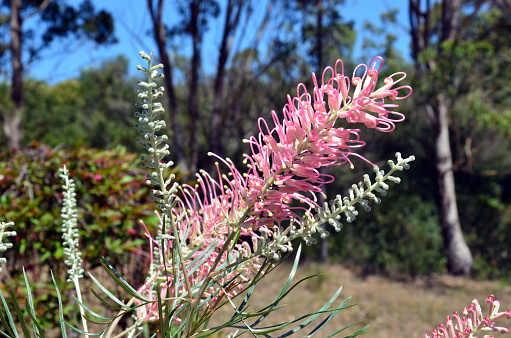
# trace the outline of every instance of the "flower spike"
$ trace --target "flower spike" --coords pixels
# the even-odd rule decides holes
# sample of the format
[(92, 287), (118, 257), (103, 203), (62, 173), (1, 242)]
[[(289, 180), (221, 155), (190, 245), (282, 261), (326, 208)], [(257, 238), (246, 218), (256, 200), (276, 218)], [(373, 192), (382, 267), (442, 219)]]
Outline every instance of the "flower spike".
[[(386, 181), (400, 183), (393, 173), (408, 168), (413, 157), (403, 158), (396, 153), (397, 162), (390, 161), (390, 171), (386, 174), (356, 151), (366, 144), (361, 137), (361, 129), (351, 127), (352, 123), (385, 132), (393, 131), (395, 124), (404, 121), (404, 115), (394, 110), (399, 106), (394, 102), (408, 96), (400, 97), (397, 91), (410, 86), (394, 87), (405, 78), (402, 72), (388, 77), (379, 88), (378, 77), (383, 65), (382, 57), (374, 57), (368, 65), (358, 65), (351, 79), (345, 75), (343, 60), (338, 60), (333, 67), (327, 67), (319, 78), (312, 74), (314, 88), (308, 90), (304, 84), (298, 84), (294, 98), (289, 94), (281, 114), (271, 111), (271, 122), (261, 118), (257, 121), (259, 134), (242, 141), (249, 144), (250, 153), (244, 155), (243, 163), (246, 168), (238, 168), (233, 161), (213, 153), (207, 154), (216, 158), (216, 176), (200, 170), (195, 186), (175, 183), (169, 190), (168, 184), (173, 178), (163, 180), (163, 169), (171, 165), (162, 163), (163, 158), (168, 154), (167, 137), (155, 135), (166, 126), (164, 122), (154, 118), (164, 110), (156, 100), (163, 89), (158, 89), (154, 79), (158, 77), (157, 66), (151, 67), (152, 55), (141, 54), (148, 62), (148, 67), (138, 67), (148, 75), (147, 81), (139, 82), (141, 103), (137, 103), (139, 122), (137, 126), (144, 137), (138, 140), (150, 153), (142, 157), (143, 165), (152, 169), (152, 173), (147, 176), (149, 184), (158, 186), (151, 192), (163, 213), (158, 236), (154, 241), (154, 265), (153, 272), (139, 292), (151, 299), (156, 299), (156, 286), (160, 283), (160, 292), (169, 290), (170, 294), (182, 297), (198, 292), (200, 298), (214, 308), (223, 296), (232, 297), (242, 286), (253, 278), (261, 266), (261, 257), (267, 260), (279, 260), (282, 254), (293, 250), (292, 241), (300, 236), (308, 245), (316, 242), (315, 236), (326, 237), (329, 233), (323, 228), (327, 222), (338, 231), (342, 229), (341, 217), (351, 223), (358, 215), (357, 204), (370, 211), (370, 201), (380, 202), (375, 192), (385, 195), (389, 187)], [(375, 173), (374, 183), (366, 175), (363, 182), (352, 186), (346, 197), (339, 196), (331, 202), (320, 205), (318, 196), (324, 196), (322, 186), (335, 181), (333, 176), (321, 173), (320, 168), (347, 164), (353, 169), (352, 155), (373, 165)], [(139, 317), (154, 321), (159, 315), (153, 304), (139, 307)], [(216, 286), (201, 284), (215, 276)], [(233, 287), (226, 291), (217, 287), (227, 283)], [(180, 257), (168, 255), (176, 249)], [(229, 271), (222, 270), (224, 266), (232, 266)], [(350, 81), (355, 88), (350, 94)], [(221, 167), (227, 170), (222, 175)], [(355, 76), (363, 71), (362, 77)], [(183, 271), (178, 277), (176, 271)]]

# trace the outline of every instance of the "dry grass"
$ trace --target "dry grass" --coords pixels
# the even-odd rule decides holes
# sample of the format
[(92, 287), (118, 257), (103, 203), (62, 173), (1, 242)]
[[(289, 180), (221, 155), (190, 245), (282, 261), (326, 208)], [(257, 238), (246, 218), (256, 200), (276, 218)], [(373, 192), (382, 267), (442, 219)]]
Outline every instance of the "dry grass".
[[(468, 278), (458, 278), (446, 275), (440, 275), (427, 277), (392, 279), (376, 275), (363, 278), (355, 272), (339, 265), (306, 264), (299, 267), (294, 283), (310, 275), (321, 274), (306, 281), (293, 290), (283, 303), (287, 305), (269, 316), (264, 323), (268, 325), (290, 320), (302, 315), (319, 309), (330, 299), (342, 284), (343, 289), (336, 305), (352, 295), (351, 304), (358, 303), (358, 305), (342, 311), (315, 337), (324, 337), (353, 322), (358, 322), (338, 337), (344, 337), (370, 323), (369, 331), (361, 337), (414, 337), (423, 338), (425, 333), (429, 333), (441, 323), (445, 323), (446, 317), (454, 311), (461, 313), (474, 297), (480, 301), (484, 312), (488, 309), (484, 301), (489, 294), (494, 294), (502, 303), (501, 311), (511, 309), (511, 286), (497, 281), (478, 281)], [(279, 293), (288, 277), (292, 266), (283, 264), (260, 282), (251, 299), (251, 311), (257, 311), (272, 301)], [(214, 325), (229, 318), (233, 312), (228, 306), (224, 306), (214, 316), (210, 324)], [(290, 337), (305, 337), (313, 327), (311, 326)], [(108, 277), (97, 270), (95, 276), (101, 281), (109, 281)], [(99, 306), (94, 298), (90, 297), (88, 304)], [(229, 330), (215, 337), (225, 337)], [(271, 335), (277, 337), (278, 332)], [(249, 333), (242, 336), (249, 337)]]
[[(294, 281), (312, 274), (323, 273), (318, 277), (308, 280), (292, 292), (286, 299), (286, 306), (268, 318), (272, 320), (266, 324), (275, 324), (318, 309), (325, 304), (342, 284), (343, 288), (340, 298), (342, 302), (346, 297), (352, 296), (350, 303), (360, 303), (354, 307), (341, 311), (317, 337), (325, 337), (352, 322), (358, 322), (354, 327), (361, 328), (367, 324), (371, 325), (365, 337), (424, 337), (424, 333), (429, 333), (455, 311), (461, 313), (474, 297), (480, 301), (485, 312), (487, 307), (483, 300), (490, 294), (494, 294), (501, 302), (503, 310), (511, 309), (511, 287), (500, 282), (478, 281), (467, 278), (457, 278), (449, 276), (437, 276), (398, 280), (377, 276), (361, 278), (355, 273), (338, 265), (312, 265), (301, 266)], [(257, 298), (252, 299), (252, 310), (257, 310), (270, 302), (280, 291), (286, 280), (291, 266), (282, 266), (261, 282), (256, 291)], [(223, 307), (216, 317), (216, 322), (223, 319), (233, 312)], [(303, 330), (291, 337), (303, 337), (313, 328)], [(352, 326), (347, 332), (355, 332)]]

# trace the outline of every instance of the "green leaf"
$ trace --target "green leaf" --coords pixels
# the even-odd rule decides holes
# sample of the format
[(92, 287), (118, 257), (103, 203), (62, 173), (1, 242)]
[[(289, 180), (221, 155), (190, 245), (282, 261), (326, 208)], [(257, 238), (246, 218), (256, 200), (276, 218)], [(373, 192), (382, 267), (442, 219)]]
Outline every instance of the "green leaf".
[(29, 283), (27, 278), (26, 273), (23, 266), (22, 270), (27, 290), (27, 301), (25, 305), (27, 306), (28, 305), (29, 310), (27, 310), (31, 318), (32, 318), (34, 331), (37, 337), (38, 333), (40, 333), (44, 336), (43, 332), (40, 328), (35, 316), (35, 312), (32, 295)]
[(26, 303), (25, 306), (28, 316), (30, 316), (34, 326), (34, 330), (36, 337), (46, 338), (45, 337), (44, 332), (37, 320), (37, 318), (31, 313), (31, 309), (29, 307), (28, 303)]
[(128, 293), (132, 296), (143, 301), (147, 302), (151, 302), (151, 300), (145, 298), (126, 282), (119, 274), (108, 262), (105, 258), (103, 258), (106, 263), (107, 264), (103, 263), (102, 264), (106, 271), (112, 279)]
[(103, 297), (99, 294), (92, 288), (90, 289), (94, 296), (109, 308), (110, 308), (116, 311), (120, 311), (122, 308), (119, 306), (117, 306), (109, 302)]
[(112, 320), (113, 318), (104, 317), (98, 314), (91, 310), (85, 305), (81, 302), (74, 296), (73, 297), (82, 308), (90, 314), (95, 317), (102, 320), (107, 321), (107, 322)]
[(0, 196), (0, 201), (2, 205), (5, 209), (7, 209), (8, 203), (7, 197), (6, 194), (4, 194)]
[[(277, 297), (267, 308), (276, 306), (291, 290), (299, 284), (307, 279), (314, 277), (315, 276), (310, 276), (305, 278), (301, 280), (292, 287), (289, 290), (289, 287), (296, 273), (298, 267), (300, 255), (301, 253), (301, 243), (298, 248), (293, 266), (291, 271), (285, 284), (283, 288)], [(252, 324), (252, 326), (254, 326), (261, 322), (268, 315), (262, 315), (257, 321)]]
[(20, 241), (20, 245), (19, 252), (22, 256), (25, 253), (27, 246), (26, 240), (23, 237)]
[[(5, 318), (3, 313), (1, 311), (0, 313), (2, 313), (2, 321), (5, 327), (9, 330), (13, 337), (19, 337), (17, 330), (12, 317), (11, 312), (10, 312), (5, 299), (2, 292), (0, 290), (0, 295), (7, 319)], [(13, 299), (14, 302), (16, 302), (16, 299)]]
[(65, 325), (75, 331), (81, 334), (91, 336), (100, 336), (104, 333), (105, 329), (103, 332), (98, 333), (94, 333), (86, 332), (82, 330), (77, 328), (70, 324), (66, 322), (65, 321)]
[[(12, 338), (12, 336), (7, 334), (7, 333), (4, 332), (0, 330), (0, 334), (1, 334), (6, 337), (8, 338)], [(2, 314), (0, 310), (0, 315), (2, 318), (2, 324), (4, 319), (3, 316), (3, 312)]]
[[(360, 329), (354, 333), (346, 337), (347, 338), (352, 338), (364, 333), (367, 331), (370, 325), (366, 325), (366, 326)], [(345, 329), (342, 329), (327, 337), (325, 338), (328, 338), (340, 332)], [(348, 326), (349, 327), (354, 324), (354, 323)]]
[(124, 176), (117, 182), (122, 185), (123, 184), (129, 183), (135, 180), (135, 178), (131, 176), (127, 175), (125, 176)]
[(9, 324), (7, 319), (4, 314), (4, 311), (0, 310), (0, 319), (2, 323), (7, 330), (8, 330), (9, 334), (5, 333), (2, 331), (0, 331), (2, 334), (9, 338), (15, 337), (15, 335), (12, 330)]
[[(289, 331), (285, 334), (279, 337), (285, 337), (294, 333), (302, 329), (314, 321), (318, 316), (329, 308), (338, 297), (342, 289), (342, 285), (330, 300), (330, 301), (325, 304), (320, 310), (314, 313), (306, 320), (292, 330)], [(324, 326), (334, 316), (339, 312), (335, 310), (334, 313), (329, 316), (312, 331), (309, 335), (311, 336)], [(346, 303), (351, 297), (347, 297), (349, 298), (343, 302), (340, 306), (341, 308), (338, 310), (340, 311)]]
[[(126, 305), (116, 297), (104, 287), (102, 285), (90, 272), (89, 275), (93, 281), (108, 297), (114, 301), (122, 308), (126, 308)], [(103, 298), (100, 296), (91, 288), (91, 290), (96, 297), (101, 301), (103, 302)], [(105, 304), (109, 306), (115, 310), (119, 308), (114, 308), (111, 304), (105, 301), (104, 302)]]
[[(160, 283), (159, 285), (158, 283), (156, 292), (157, 296), (157, 300), (159, 320), (160, 330), (161, 337), (165, 338), (167, 336), (166, 331), (166, 326), (163, 319), (164, 318), (163, 313), (163, 303), (161, 297), (161, 290)], [(168, 321), (171, 318), (167, 318)]]
[(265, 275), (267, 275), (267, 273), (262, 274), (265, 268), (266, 268), (270, 269), (271, 267), (270, 260), (267, 259), (266, 258), (258, 271), (251, 284), (247, 289), (247, 293), (244, 298), (240, 305), (237, 309), (237, 312), (242, 312), (246, 308), (248, 308), (248, 302), (253, 292), (258, 281)]
[(65, 321), (63, 315), (62, 301), (60, 293), (52, 271), (50, 269), (50, 271), (54, 286), (56, 290), (58, 300), (59, 308), (59, 313), (61, 328), (62, 338), (67, 338), (67, 335), (65, 327)]
[(17, 315), (18, 320), (24, 333), (25, 337), (30, 337), (30, 335), (25, 319), (24, 321), (24, 316), (17, 302), (15, 293), (11, 285), (9, 288), (11, 294), (11, 298), (13, 301), (13, 306), (15, 311)]
[[(338, 330), (331, 334), (324, 338), (329, 338), (334, 336), (347, 329), (355, 324), (356, 323), (352, 323)], [(365, 332), (369, 326), (370, 325), (366, 325), (365, 327), (348, 336), (344, 337), (347, 338), (354, 337), (363, 333), (365, 333)]]
[(241, 229), (236, 232), (236, 236), (235, 237), (231, 243), (232, 243), (231, 247), (229, 248), (229, 252), (233, 252), (232, 251), (234, 248), (236, 244), (237, 243), (238, 243), (239, 238), (241, 234)]

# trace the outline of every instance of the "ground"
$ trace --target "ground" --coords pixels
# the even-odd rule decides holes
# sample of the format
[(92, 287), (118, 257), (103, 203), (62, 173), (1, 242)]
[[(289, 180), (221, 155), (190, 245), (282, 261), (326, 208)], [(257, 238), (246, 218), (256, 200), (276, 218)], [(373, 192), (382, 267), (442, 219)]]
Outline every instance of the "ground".
[[(511, 310), (511, 286), (498, 281), (477, 281), (470, 278), (444, 275), (410, 278), (388, 278), (376, 275), (363, 278), (355, 272), (339, 265), (329, 265), (309, 264), (300, 267), (295, 281), (309, 275), (321, 273), (318, 277), (308, 280), (292, 292), (283, 303), (288, 305), (273, 314), (272, 324), (288, 320), (292, 318), (320, 308), (331, 298), (339, 286), (343, 286), (340, 301), (352, 295), (351, 303), (360, 303), (354, 307), (342, 311), (315, 337), (324, 337), (353, 322), (358, 322), (354, 327), (358, 329), (370, 323), (369, 331), (361, 337), (424, 337), (425, 333), (429, 333), (441, 323), (445, 323), (446, 317), (456, 311), (461, 314), (464, 308), (470, 304), (474, 297), (480, 301), (484, 313), (489, 308), (484, 301), (489, 294), (494, 294), (501, 303), (501, 311)], [(251, 300), (253, 310), (261, 308), (278, 295), (287, 278), (291, 266), (281, 266), (260, 283), (256, 291), (257, 296)], [(314, 327), (310, 328), (290, 337), (304, 337)], [(511, 319), (500, 319), (506, 325), (511, 327)], [(218, 314), (218, 319), (226, 318), (227, 314)], [(357, 331), (352, 328), (348, 329), (350, 333)], [(348, 334), (340, 334), (340, 338)]]

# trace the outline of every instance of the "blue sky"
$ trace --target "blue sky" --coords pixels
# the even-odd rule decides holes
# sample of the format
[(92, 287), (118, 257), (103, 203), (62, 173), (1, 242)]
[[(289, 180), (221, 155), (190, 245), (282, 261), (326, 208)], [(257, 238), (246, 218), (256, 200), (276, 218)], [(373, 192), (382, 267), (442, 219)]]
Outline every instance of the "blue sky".
[[(69, 41), (64, 44), (55, 44), (44, 53), (44, 58), (30, 66), (29, 74), (33, 77), (54, 83), (78, 76), (81, 69), (100, 65), (102, 61), (123, 54), (130, 60), (130, 69), (134, 70), (138, 62), (138, 52), (142, 49), (147, 51), (155, 47), (153, 40), (145, 34), (151, 27), (150, 19), (145, 0), (93, 0), (97, 9), (105, 9), (114, 15), (116, 36), (120, 40), (117, 44), (106, 47), (98, 47), (86, 41)], [(409, 34), (404, 30), (409, 26), (407, 13), (408, 9), (408, 0), (347, 0), (341, 10), (341, 14), (345, 20), (353, 20), (358, 33), (354, 56), (361, 58), (361, 51), (360, 47), (363, 37), (360, 32), (366, 20), (374, 22), (377, 26), (381, 26), (379, 17), (382, 12), (390, 8), (398, 8), (400, 12), (398, 18), (401, 28), (392, 27), (396, 30), (395, 34), (399, 37), (396, 46), (403, 51), (403, 57), (409, 57), (406, 51), (409, 43)], [(203, 54), (208, 56), (215, 52), (213, 47), (215, 41), (219, 40), (219, 32), (221, 28), (221, 21), (210, 23), (211, 28), (205, 39), (205, 50)], [(167, 5), (164, 18), (172, 16), (172, 0), (166, 0)], [(189, 40), (183, 39), (182, 44), (184, 49), (189, 48)], [(209, 61), (206, 57), (203, 61), (203, 66), (207, 69)], [(69, 0), (70, 4), (77, 4), (81, 0)], [(38, 22), (27, 22), (28, 26)], [(215, 61), (211, 61), (212, 68)], [(208, 49), (208, 41), (211, 47)]]

